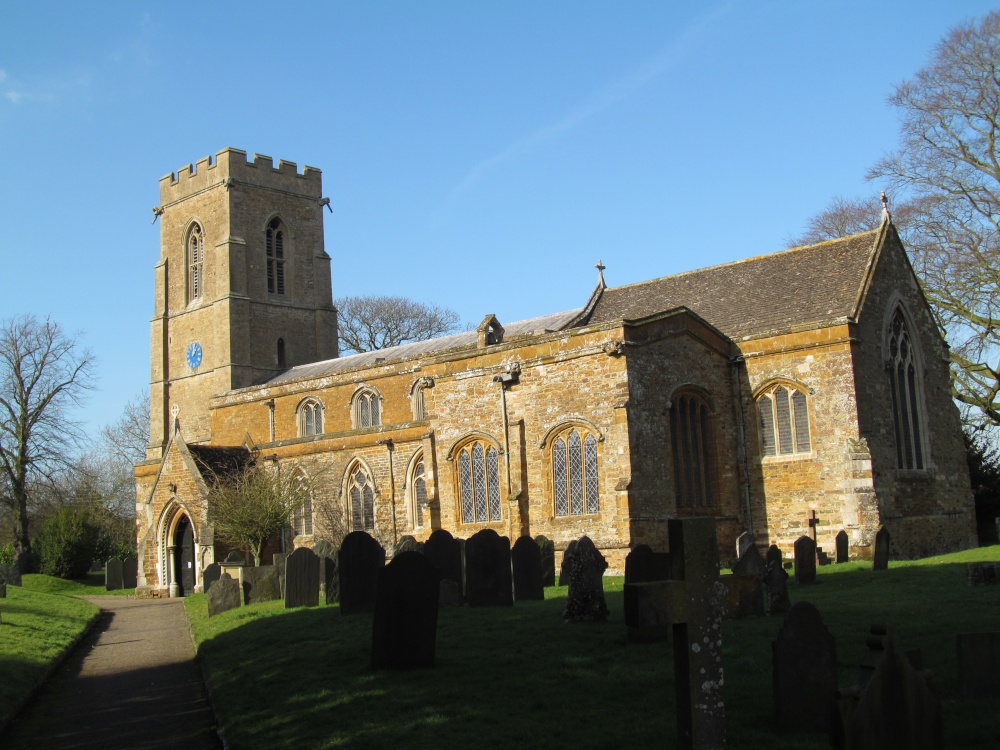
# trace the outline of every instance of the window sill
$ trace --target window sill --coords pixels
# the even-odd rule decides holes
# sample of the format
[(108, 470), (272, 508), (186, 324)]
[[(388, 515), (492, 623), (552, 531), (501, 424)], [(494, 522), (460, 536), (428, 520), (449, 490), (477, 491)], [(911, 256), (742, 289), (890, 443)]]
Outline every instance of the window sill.
[(782, 463), (808, 461), (816, 458), (815, 453), (812, 451), (799, 453), (783, 454), (772, 456), (763, 456), (760, 460), (763, 465)]

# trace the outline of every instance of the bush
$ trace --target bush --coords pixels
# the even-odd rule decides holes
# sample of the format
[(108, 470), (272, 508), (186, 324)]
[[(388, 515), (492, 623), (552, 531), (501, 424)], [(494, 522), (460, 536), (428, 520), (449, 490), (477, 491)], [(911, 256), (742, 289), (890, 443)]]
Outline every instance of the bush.
[(102, 529), (100, 524), (88, 509), (65, 506), (58, 509), (43, 522), (32, 546), (39, 559), (39, 573), (67, 579), (81, 578), (88, 572), (95, 556)]
[(11, 565), (15, 560), (14, 547), (14, 543), (12, 542), (0, 546), (0, 565)]

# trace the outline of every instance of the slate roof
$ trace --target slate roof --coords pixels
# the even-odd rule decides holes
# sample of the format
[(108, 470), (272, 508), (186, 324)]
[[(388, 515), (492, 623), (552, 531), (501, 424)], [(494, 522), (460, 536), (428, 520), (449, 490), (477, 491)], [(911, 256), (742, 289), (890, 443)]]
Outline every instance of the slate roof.
[(217, 477), (225, 477), (237, 474), (249, 466), (252, 461), (252, 457), (249, 451), (244, 447), (228, 447), (197, 445), (187, 445), (195, 463), (203, 478), (210, 483)]
[(826, 242), (629, 285), (605, 289), (586, 322), (600, 323), (618, 319), (634, 320), (682, 306), (691, 310), (732, 339), (737, 340), (826, 324), (853, 318), (881, 230), (867, 232)]

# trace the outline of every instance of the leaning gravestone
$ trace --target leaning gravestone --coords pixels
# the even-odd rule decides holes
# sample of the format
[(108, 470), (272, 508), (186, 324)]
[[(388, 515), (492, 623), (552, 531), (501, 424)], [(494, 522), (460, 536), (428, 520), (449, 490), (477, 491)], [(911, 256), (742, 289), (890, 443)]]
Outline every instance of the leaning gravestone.
[(837, 687), (837, 665), (835, 640), (823, 623), (819, 611), (811, 603), (802, 601), (791, 607), (772, 646), (773, 690), (776, 725), (783, 730), (829, 732), (835, 711)]
[(608, 619), (609, 612), (603, 591), (603, 575), (609, 564), (588, 536), (583, 536), (578, 540), (568, 565), (569, 586), (566, 605), (563, 616), (565, 620), (570, 622), (601, 621)]
[(285, 583), (283, 588), (284, 608), (292, 608), (306, 606), (318, 606), (319, 601), (319, 577), (320, 569), (319, 558), (309, 547), (301, 547), (294, 550), (285, 560)]
[(461, 545), (447, 530), (439, 529), (433, 532), (425, 543), (423, 551), (428, 560), (441, 571), (442, 580), (452, 581), (458, 588), (459, 597), (461, 597), (463, 578), (463, 566)]
[(875, 538), (873, 555), (872, 560), (872, 571), (888, 569), (889, 555), (890, 533), (886, 527), (882, 526), (876, 534)]
[(385, 566), (386, 553), (383, 547), (372, 537), (364, 531), (355, 531), (348, 534), (344, 539), (338, 554), (338, 565), (340, 604), (341, 615), (349, 615), (374, 611), (379, 571)]
[(514, 544), (511, 550), (512, 575), (515, 601), (533, 600), (544, 600), (544, 594), (541, 551), (537, 543), (529, 536), (522, 536)]
[(207, 594), (208, 606), (208, 613), (210, 617), (241, 606), (242, 598), (239, 581), (226, 573), (221, 576), (211, 587)]
[(772, 563), (782, 566), (784, 561), (782, 552), (777, 546), (772, 544), (768, 548), (765, 555), (765, 564), (768, 565)]
[(406, 551), (398, 554), (379, 571), (374, 611), (371, 665), (373, 669), (387, 668), (396, 669), (430, 667), (434, 665), (441, 573), (420, 552)]
[(849, 537), (845, 530), (842, 529), (835, 537), (836, 555), (836, 562), (837, 564), (849, 562)]
[(745, 547), (738, 560), (732, 569), (733, 575), (754, 577), (759, 579), (763, 579), (766, 569), (766, 564), (756, 545), (752, 542)]
[(128, 589), (133, 589), (137, 587), (138, 577), (138, 559), (129, 557), (123, 561), (123, 588)]
[(780, 563), (770, 563), (764, 576), (764, 581), (767, 597), (767, 609), (769, 613), (774, 614), (788, 611), (791, 606), (787, 589), (788, 573)]
[(796, 582), (801, 585), (806, 584), (812, 584), (816, 582), (816, 542), (808, 536), (801, 536), (794, 542), (794, 566)]
[(115, 590), (119, 590), (123, 588), (123, 566), (122, 561), (116, 558), (109, 558), (106, 564), (106, 579), (105, 586), (107, 591)]
[(556, 585), (555, 570), (555, 550), (554, 543), (544, 535), (539, 535), (534, 539), (540, 549), (541, 557), (543, 587), (550, 587)]
[(416, 540), (412, 535), (405, 535), (400, 538), (395, 547), (393, 553), (393, 557), (403, 552), (410, 551), (421, 553), (423, 552), (423, 545)]
[(465, 549), (466, 573), (466, 598), (469, 606), (512, 606), (513, 602), (510, 542), (508, 536), (501, 537), (493, 529), (483, 529), (466, 540)]
[(564, 551), (562, 559), (558, 581), (558, 586), (563, 586), (568, 585), (569, 578), (568, 575), (568, 564), (577, 544), (577, 540), (572, 540), (567, 545)]
[(213, 563), (207, 566), (206, 566), (202, 573), (203, 592), (207, 593), (211, 585), (221, 577), (221, 566), (217, 563)]
[(1000, 695), (1000, 632), (957, 634), (956, 641), (958, 660), (958, 680), (960, 690), (964, 698), (976, 698), (982, 696), (993, 696)]
[(273, 565), (249, 567), (243, 570), (242, 584), (245, 604), (254, 604), (282, 599), (282, 588), (279, 580), (277, 567)]

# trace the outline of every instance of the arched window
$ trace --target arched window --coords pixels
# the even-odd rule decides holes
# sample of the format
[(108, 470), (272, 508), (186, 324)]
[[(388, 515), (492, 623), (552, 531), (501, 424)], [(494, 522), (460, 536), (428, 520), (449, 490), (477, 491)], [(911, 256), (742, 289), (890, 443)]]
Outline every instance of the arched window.
[(424, 393), (427, 388), (433, 387), (434, 382), (432, 378), (428, 377), (422, 377), (417, 379), (411, 389), (411, 410), (413, 420), (419, 421), (426, 419), (425, 395)]
[(284, 249), (285, 231), (279, 218), (274, 218), (269, 222), (266, 232), (266, 255), (267, 287), (268, 293), (284, 295), (286, 290), (285, 273), (285, 254)]
[(323, 433), (323, 411), (322, 404), (316, 399), (310, 398), (303, 401), (300, 405), (298, 411), (299, 437), (318, 435)]
[(312, 493), (307, 488), (307, 479), (305, 475), (301, 470), (297, 470), (296, 476), (296, 480), (301, 488), (304, 489), (302, 503), (296, 507), (293, 513), (293, 530), (296, 536), (301, 535), (311, 535), (313, 532), (313, 522)]
[(462, 523), (468, 523), (501, 521), (498, 450), (487, 442), (477, 440), (466, 444), (458, 453), (458, 480), (462, 510)]
[(912, 342), (901, 310), (897, 309), (892, 317), (888, 334), (888, 368), (894, 425), (897, 465), (899, 469), (924, 469), (923, 433), (920, 410), (920, 371), (917, 360), (918, 355)]
[(362, 530), (371, 533), (375, 532), (374, 509), (374, 484), (362, 465), (358, 464), (350, 471), (347, 487), (347, 493), (350, 501), (351, 523), (351, 531)]
[(708, 404), (697, 394), (685, 392), (673, 397), (670, 413), (671, 444), (675, 495), (678, 508), (700, 508), (714, 505), (713, 490), (714, 452), (713, 448), (715, 440), (712, 414)]
[(195, 223), (190, 228), (186, 245), (188, 277), (188, 303), (194, 302), (203, 296), (204, 288), (204, 240), (202, 230), (199, 224)]
[(424, 526), (424, 517), (428, 499), (425, 475), (425, 467), (423, 455), (421, 454), (413, 461), (409, 483), (410, 490), (413, 527), (418, 528)]
[(761, 429), (761, 447), (763, 456), (785, 455), (810, 452), (811, 446), (806, 393), (790, 386), (778, 385), (764, 392), (757, 400)]
[(354, 429), (364, 429), (381, 425), (380, 403), (382, 398), (373, 388), (361, 388), (355, 394), (352, 401), (352, 422)]
[(597, 440), (592, 433), (585, 432), (583, 439), (578, 429), (574, 428), (558, 436), (552, 443), (551, 454), (555, 516), (594, 514), (599, 513), (599, 491), (597, 449)]

